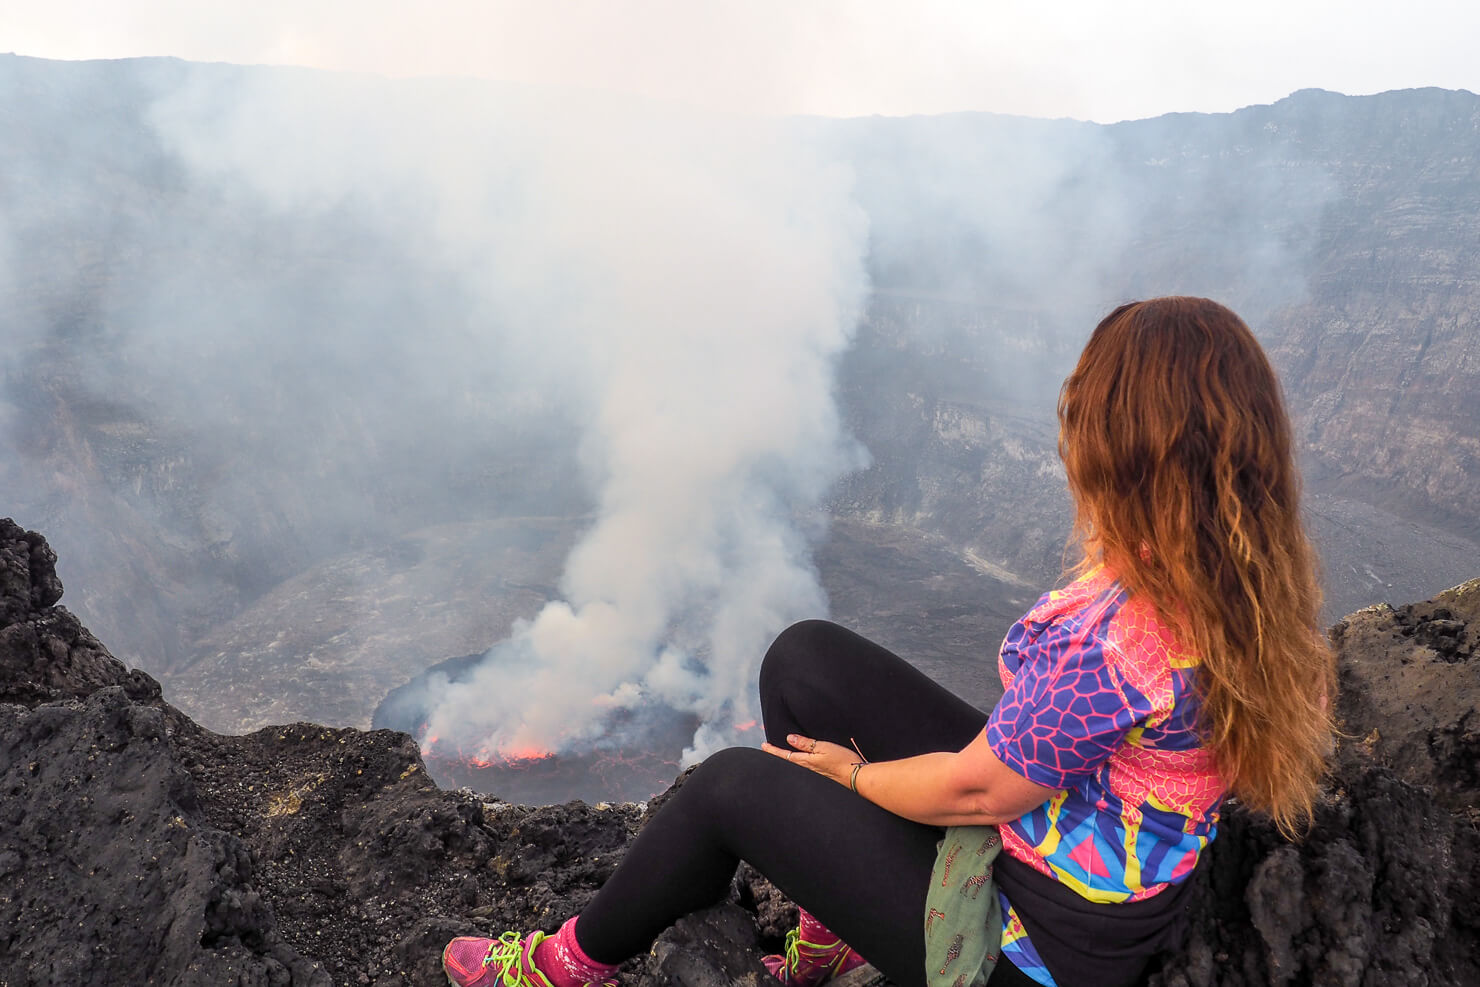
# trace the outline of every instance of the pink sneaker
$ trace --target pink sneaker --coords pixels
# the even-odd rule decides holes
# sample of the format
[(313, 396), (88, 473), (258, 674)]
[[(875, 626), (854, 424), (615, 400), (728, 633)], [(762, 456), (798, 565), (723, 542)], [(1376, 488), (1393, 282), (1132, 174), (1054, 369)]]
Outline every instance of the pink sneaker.
[[(517, 932), (509, 931), (496, 940), (463, 936), (452, 940), (444, 950), (442, 963), (450, 985), (454, 987), (553, 987), (551, 980), (535, 966), (534, 951), (547, 937), (543, 932), (534, 932), (522, 938)], [(586, 984), (586, 987), (619, 987), (613, 979)]]
[(814, 987), (863, 965), (866, 960), (834, 934), (830, 942), (811, 942), (801, 938), (801, 927), (787, 933), (785, 953), (764, 957), (762, 962), (771, 973), (784, 984), (800, 987)]

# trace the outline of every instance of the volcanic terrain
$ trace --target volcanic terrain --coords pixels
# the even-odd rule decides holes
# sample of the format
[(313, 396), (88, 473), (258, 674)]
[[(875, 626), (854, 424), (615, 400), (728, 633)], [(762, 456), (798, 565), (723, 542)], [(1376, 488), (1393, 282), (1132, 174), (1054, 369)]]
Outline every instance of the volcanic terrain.
[[(42, 536), (4, 520), (0, 532), (0, 982), (12, 987), (60, 984), (439, 985), (439, 948), (454, 934), (554, 926), (589, 900), (661, 798), (646, 804), (529, 806), (435, 785), (408, 735), (292, 723), (231, 737), (206, 730), (167, 703), (151, 676), (123, 665), (63, 607), (54, 554)], [(1417, 605), (1369, 608), (1342, 620), (1331, 632), (1342, 658), (1343, 739), (1327, 796), (1306, 841), (1293, 846), (1231, 804), (1196, 890), (1194, 932), (1185, 952), (1165, 958), (1151, 984), (1202, 987), (1267, 984), (1472, 985), (1480, 982), (1480, 810), (1476, 806), (1480, 735), (1475, 666), (1480, 645), (1480, 579)], [(765, 984), (759, 955), (776, 944), (792, 917), (789, 905), (759, 876), (743, 868), (729, 901), (680, 923), (626, 969), (631, 984)]]

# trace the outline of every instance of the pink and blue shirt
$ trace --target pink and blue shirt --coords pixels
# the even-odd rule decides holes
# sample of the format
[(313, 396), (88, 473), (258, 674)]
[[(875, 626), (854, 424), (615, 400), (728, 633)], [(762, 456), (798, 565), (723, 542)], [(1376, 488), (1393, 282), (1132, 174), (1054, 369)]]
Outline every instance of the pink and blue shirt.
[[(1037, 784), (1061, 790), (1041, 806), (1000, 827), (1004, 852), (1098, 903), (1145, 899), (1188, 876), (1215, 834), (1224, 789), (1211, 751), (1203, 747), (1197, 724), (1198, 703), (1194, 678), (1199, 659), (1180, 644), (1147, 602), (1132, 598), (1103, 567), (1044, 597), (1009, 631), (999, 654), (999, 671), (1005, 691), (985, 726), (992, 750), (1008, 767)], [(1005, 895), (1002, 954), (1040, 984), (1054, 984)]]

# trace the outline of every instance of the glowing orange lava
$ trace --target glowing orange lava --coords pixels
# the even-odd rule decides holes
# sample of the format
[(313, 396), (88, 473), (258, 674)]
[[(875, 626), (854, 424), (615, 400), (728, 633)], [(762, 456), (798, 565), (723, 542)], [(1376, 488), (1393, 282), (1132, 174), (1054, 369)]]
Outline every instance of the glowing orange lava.
[(735, 724), (735, 730), (742, 732), (749, 731), (757, 726), (757, 721), (753, 719), (744, 723), (739, 723)]
[(424, 758), (434, 758), (446, 761), (458, 761), (476, 768), (483, 769), (498, 766), (517, 768), (555, 758), (555, 752), (532, 746), (495, 750), (485, 744), (471, 752), (459, 746), (442, 745), (437, 735), (425, 737), (421, 746), (421, 753)]
[(555, 758), (555, 752), (533, 747), (516, 748), (496, 751), (484, 747), (470, 756), (458, 751), (459, 759), (477, 768), (488, 768), (499, 764), (513, 768), (523, 767), (533, 762), (542, 761)]
[(512, 761), (546, 759), (556, 756), (554, 752), (534, 747), (527, 747), (523, 748), (508, 749), (500, 751), (501, 757), (506, 761)]

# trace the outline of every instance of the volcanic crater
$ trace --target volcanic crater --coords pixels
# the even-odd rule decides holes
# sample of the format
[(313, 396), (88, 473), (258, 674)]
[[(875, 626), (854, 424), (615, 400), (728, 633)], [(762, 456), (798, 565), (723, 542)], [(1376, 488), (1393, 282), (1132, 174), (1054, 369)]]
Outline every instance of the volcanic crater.
[(497, 751), (475, 742), (464, 743), (428, 734), (430, 690), (438, 683), (465, 688), (485, 654), (455, 657), (439, 663), (388, 694), (374, 711), (371, 728), (397, 730), (411, 735), (418, 745), (430, 776), (444, 788), (466, 788), (518, 803), (549, 804), (579, 799), (589, 802), (643, 802), (668, 788), (679, 771), (682, 754), (700, 723), (697, 717), (654, 704), (638, 710), (617, 710), (605, 716), (598, 738), (549, 750), (535, 748)]

